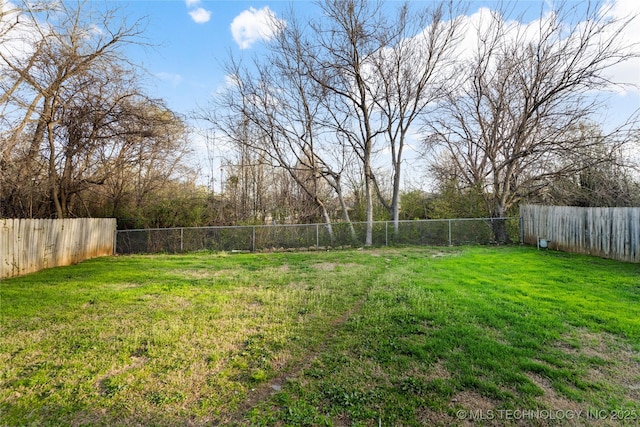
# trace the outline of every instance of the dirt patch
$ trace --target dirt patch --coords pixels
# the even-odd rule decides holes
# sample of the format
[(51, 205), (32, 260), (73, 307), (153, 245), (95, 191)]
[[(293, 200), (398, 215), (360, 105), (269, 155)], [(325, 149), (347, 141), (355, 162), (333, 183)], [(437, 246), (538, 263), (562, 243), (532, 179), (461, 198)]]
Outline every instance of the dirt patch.
[(582, 329), (578, 329), (571, 334), (563, 337), (556, 347), (562, 351), (573, 356), (603, 360), (602, 364), (592, 363), (586, 373), (586, 379), (590, 382), (604, 384), (621, 389), (626, 399), (635, 402), (640, 402), (640, 354), (633, 349), (631, 345), (623, 341), (617, 336), (606, 333), (595, 333)]
[(395, 255), (402, 254), (401, 250), (395, 249), (390, 249), (386, 248), (388, 249), (367, 249), (367, 253), (371, 256), (373, 257), (377, 257)]
[[(465, 390), (456, 394), (451, 400), (450, 407), (455, 408), (465, 408), (462, 410), (455, 410), (458, 420), (462, 426), (477, 426), (480, 417), (483, 424), (492, 426), (505, 425), (505, 420), (498, 417), (492, 417), (490, 414), (499, 406), (497, 402), (474, 391), (470, 390)], [(471, 411), (473, 411), (473, 415), (470, 415)]]
[(440, 252), (437, 252), (430, 254), (431, 259), (432, 258), (436, 258), (452, 256), (453, 255), (452, 253)]
[(316, 288), (316, 285), (311, 282), (301, 281), (291, 281), (293, 282), (289, 282), (286, 286), (287, 291), (292, 292), (306, 292), (311, 291)]
[(391, 256), (395, 255), (404, 257), (408, 255), (413, 256), (413, 255), (422, 256), (426, 258), (434, 258), (454, 256), (460, 255), (462, 253), (462, 249), (458, 248), (443, 248), (443, 249), (428, 247), (424, 247), (420, 248), (386, 248), (366, 249), (367, 253), (374, 257)]
[(416, 414), (419, 421), (421, 425), (428, 426), (435, 426), (442, 427), (446, 426), (459, 425), (460, 421), (454, 417), (445, 412), (439, 411), (434, 410), (428, 407), (423, 407), (418, 409)]
[(335, 263), (326, 262), (320, 263), (312, 264), (312, 267), (317, 270), (330, 272), (334, 271), (338, 268), (349, 270), (355, 268), (360, 267), (360, 264), (350, 263)]
[(466, 408), (472, 408), (475, 410), (481, 410), (486, 412), (497, 407), (497, 402), (493, 400), (483, 396), (476, 392), (471, 390), (465, 390), (458, 393), (451, 399), (451, 403), (455, 405), (460, 405)]
[(425, 371), (423, 367), (415, 366), (409, 368), (406, 372), (406, 376), (410, 378), (415, 378), (427, 383), (436, 379), (447, 380), (451, 379), (451, 374), (444, 365), (443, 360), (439, 360)]
[(317, 270), (324, 271), (334, 271), (339, 264), (335, 263), (331, 263), (325, 262), (327, 263), (321, 263), (313, 264), (312, 267)]
[(181, 309), (186, 309), (192, 307), (193, 305), (192, 301), (186, 298), (179, 296), (174, 296), (171, 300), (173, 306), (174, 306)]
[(444, 363), (440, 360), (435, 363), (427, 373), (425, 379), (428, 381), (436, 379), (451, 379), (451, 374), (444, 365)]
[(128, 364), (117, 369), (112, 369), (96, 379), (96, 388), (103, 394), (107, 393), (107, 388), (106, 383), (110, 378), (141, 367), (148, 362), (149, 358), (142, 356), (131, 356), (131, 362)]
[(539, 388), (543, 391), (543, 395), (537, 399), (544, 407), (553, 409), (554, 410), (561, 410), (586, 411), (588, 408), (574, 401), (569, 400), (563, 396), (559, 395), (553, 387), (550, 380), (542, 375), (535, 373), (526, 373), (527, 377)]
[(288, 264), (284, 264), (276, 268), (277, 271), (283, 273), (289, 272), (290, 271), (290, 267)]

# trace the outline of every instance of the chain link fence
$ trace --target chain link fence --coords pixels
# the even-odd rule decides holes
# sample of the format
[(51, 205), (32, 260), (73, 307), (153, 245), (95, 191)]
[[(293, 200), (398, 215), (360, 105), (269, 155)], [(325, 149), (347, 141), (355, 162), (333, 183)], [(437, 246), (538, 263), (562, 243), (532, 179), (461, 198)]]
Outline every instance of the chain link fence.
[[(359, 247), (365, 242), (366, 222), (353, 223), (355, 239), (347, 223), (332, 223), (330, 228), (325, 224), (311, 224), (248, 226), (186, 227), (181, 228), (118, 230), (115, 236), (115, 253), (121, 254), (142, 253), (175, 253), (197, 251), (220, 251), (233, 252), (280, 251), (292, 249), (320, 250), (332, 248)], [(511, 241), (520, 242), (520, 218), (473, 218), (462, 219), (399, 221), (397, 233), (392, 221), (379, 221), (373, 223), (373, 246), (412, 245), (438, 246), (494, 243), (493, 224), (497, 221), (504, 221)]]

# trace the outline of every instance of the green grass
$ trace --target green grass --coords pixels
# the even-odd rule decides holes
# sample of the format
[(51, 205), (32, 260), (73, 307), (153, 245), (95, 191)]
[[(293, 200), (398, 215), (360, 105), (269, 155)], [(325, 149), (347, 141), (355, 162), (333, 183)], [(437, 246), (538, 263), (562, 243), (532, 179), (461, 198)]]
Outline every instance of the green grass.
[[(628, 424), (636, 425), (640, 412), (640, 266), (584, 256), (518, 247), (470, 247), (466, 248), (414, 248), (306, 253), (252, 254), (200, 254), (103, 258), (1, 282), (2, 339), (0, 343), (0, 425), (307, 425), (463, 425), (484, 423), (474, 416), (512, 410), (583, 410), (582, 418), (564, 424), (584, 425), (588, 410), (622, 410)], [(524, 424), (547, 425), (556, 421), (537, 417)], [(497, 417), (486, 423), (517, 424), (517, 420)]]

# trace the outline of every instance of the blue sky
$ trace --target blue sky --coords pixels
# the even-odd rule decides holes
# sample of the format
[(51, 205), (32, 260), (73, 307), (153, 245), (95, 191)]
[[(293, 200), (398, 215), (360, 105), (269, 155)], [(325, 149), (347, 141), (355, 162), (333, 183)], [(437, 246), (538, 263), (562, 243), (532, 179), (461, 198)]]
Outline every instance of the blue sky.
[[(165, 99), (169, 107), (179, 113), (186, 114), (200, 106), (205, 106), (215, 91), (226, 83), (222, 64), (229, 58), (229, 54), (250, 56), (259, 53), (263, 42), (258, 35), (268, 33), (268, 29), (264, 25), (264, 13), (272, 13), (279, 17), (291, 6), (298, 12), (307, 12), (316, 7), (309, 1), (290, 1), (153, 0), (120, 1), (130, 19), (146, 17), (148, 24), (144, 35), (154, 47), (143, 51), (137, 49), (132, 52), (132, 60), (144, 66), (152, 75), (149, 84), (153, 96)], [(611, 97), (612, 108), (621, 108), (618, 117), (640, 107), (640, 90), (634, 90), (623, 95)], [(636, 0), (616, 0), (616, 13), (625, 14), (632, 10), (640, 12), (640, 2)], [(628, 65), (621, 78), (640, 85), (640, 62)], [(482, 7), (495, 7), (495, 2), (477, 0), (470, 3), (468, 15), (472, 15)], [(519, 2), (523, 9), (528, 9), (537, 16), (542, 2), (529, 0)], [(640, 23), (636, 22), (631, 34), (640, 44)], [(420, 2), (413, 2), (428, 4), (428, 0)]]
[[(135, 49), (131, 59), (142, 65), (153, 77), (149, 80), (153, 95), (166, 100), (170, 108), (184, 115), (198, 106), (203, 106), (210, 100), (212, 95), (225, 81), (223, 66), (230, 53), (237, 55), (254, 54), (263, 43), (261, 39), (254, 39), (250, 36), (257, 34), (265, 19), (260, 19), (267, 10), (277, 15), (290, 4), (282, 1), (271, 2), (170, 0), (134, 1), (122, 2), (130, 18), (146, 17), (147, 26), (144, 34), (153, 47), (145, 50)], [(231, 27), (235, 19), (235, 38)]]

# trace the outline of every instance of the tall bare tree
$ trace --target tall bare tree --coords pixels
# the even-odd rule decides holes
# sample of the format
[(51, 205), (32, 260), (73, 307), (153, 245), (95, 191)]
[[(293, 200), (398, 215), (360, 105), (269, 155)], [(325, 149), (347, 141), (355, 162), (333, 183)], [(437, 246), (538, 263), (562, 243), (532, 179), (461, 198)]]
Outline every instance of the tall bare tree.
[[(460, 20), (451, 18), (455, 13), (451, 4), (437, 3), (425, 9), (418, 9), (409, 2), (389, 10), (386, 3), (360, 0), (331, 0), (320, 4), (324, 17), (310, 23), (311, 33), (302, 44), (305, 49), (303, 59), (307, 75), (321, 87), (324, 95), (324, 107), (329, 119), (324, 123), (351, 146), (353, 152), (360, 161), (364, 182), (364, 193), (367, 226), (365, 244), (372, 245), (372, 225), (374, 214), (374, 198), (376, 194), (391, 214), (397, 231), (399, 216), (400, 189), (405, 146), (416, 119), (435, 106), (443, 91), (443, 86), (449, 83), (453, 69), (450, 65), (459, 38)], [(380, 188), (374, 164), (376, 158), (382, 150), (390, 152), (392, 192), (388, 202)]]
[(306, 69), (310, 78), (321, 87), (325, 95), (324, 106), (330, 118), (326, 125), (334, 130), (339, 137), (350, 145), (361, 163), (364, 181), (366, 206), (366, 225), (365, 246), (372, 245), (374, 212), (374, 182), (375, 178), (372, 164), (376, 149), (376, 139), (384, 133), (384, 128), (376, 121), (374, 116), (377, 94), (374, 87), (370, 85), (370, 70), (376, 55), (384, 45), (380, 35), (390, 33), (391, 26), (382, 12), (382, 3), (363, 0), (331, 0), (319, 4), (323, 18), (308, 24), (314, 34), (304, 42)]
[(417, 130), (415, 124), (417, 119), (435, 108), (454, 78), (455, 68), (455, 53), (460, 41), (462, 27), (460, 18), (453, 18), (461, 11), (453, 9), (452, 4), (434, 4), (431, 8), (416, 10), (406, 2), (399, 10), (386, 34), (382, 33), (383, 46), (373, 58), (373, 71), (368, 83), (376, 87), (375, 103), (380, 112), (382, 125), (385, 131), (385, 142), (390, 150), (392, 171), (392, 193), (390, 202), (386, 202), (378, 189), (378, 179), (375, 182), (381, 201), (390, 212), (394, 225), (394, 233), (398, 232), (400, 209), (401, 174), (405, 148), (411, 129)]
[[(494, 235), (499, 242), (509, 240), (502, 219), (518, 201), (539, 193), (548, 186), (551, 178), (575, 173), (582, 169), (608, 160), (619, 147), (621, 132), (616, 132), (596, 138), (575, 132), (580, 123), (598, 111), (602, 106), (594, 92), (615, 84), (605, 74), (612, 66), (638, 55), (637, 46), (627, 46), (622, 38), (623, 30), (634, 17), (627, 17), (621, 20), (612, 18), (605, 12), (608, 5), (566, 2), (549, 11), (541, 11), (539, 19), (525, 25), (514, 25), (506, 9), (484, 15), (478, 26), (477, 42), (473, 56), (460, 70), (461, 75), (466, 69), (466, 81), (450, 90), (442, 114), (429, 121), (429, 142), (435, 142), (449, 152), (457, 170), (457, 174), (467, 187), (480, 189), (490, 215), (494, 218)], [(595, 154), (588, 162), (560, 161), (577, 152)], [(607, 149), (597, 151), (588, 149), (596, 144)]]

